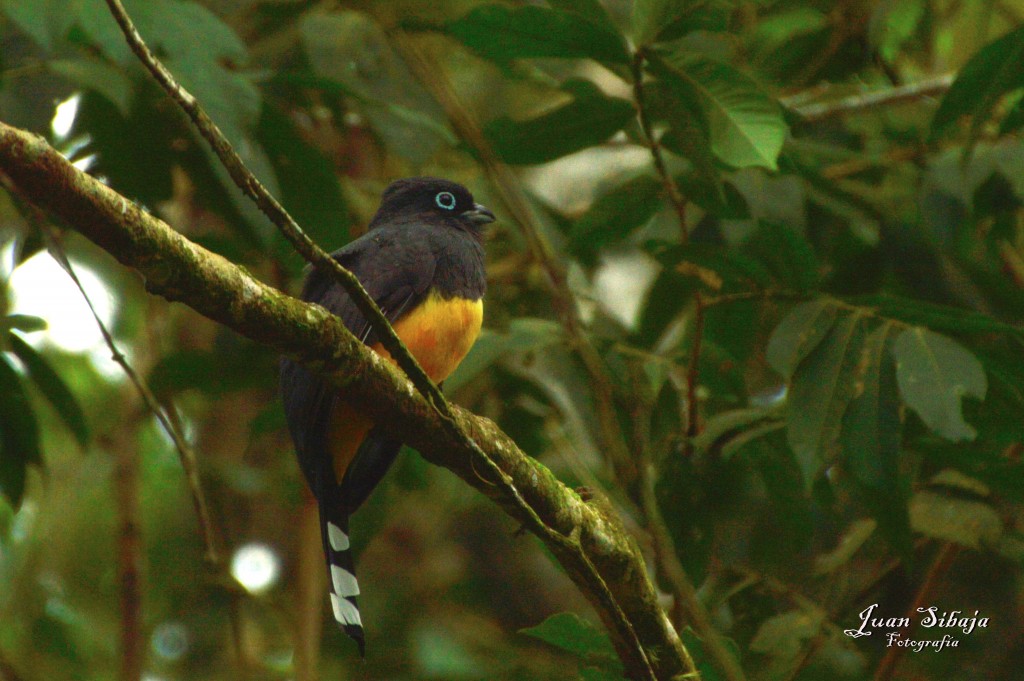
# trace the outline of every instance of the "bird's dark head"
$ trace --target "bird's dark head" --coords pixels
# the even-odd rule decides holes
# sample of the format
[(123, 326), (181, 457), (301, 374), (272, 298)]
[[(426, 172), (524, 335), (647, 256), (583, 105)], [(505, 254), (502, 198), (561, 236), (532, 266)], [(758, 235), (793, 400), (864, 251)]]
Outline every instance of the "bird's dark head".
[(384, 191), (379, 209), (370, 223), (370, 229), (388, 223), (424, 220), (458, 229), (466, 230), (476, 235), (480, 234), (485, 225), (495, 220), (495, 216), (485, 207), (475, 202), (471, 193), (460, 184), (443, 179), (428, 177), (415, 177), (395, 181)]

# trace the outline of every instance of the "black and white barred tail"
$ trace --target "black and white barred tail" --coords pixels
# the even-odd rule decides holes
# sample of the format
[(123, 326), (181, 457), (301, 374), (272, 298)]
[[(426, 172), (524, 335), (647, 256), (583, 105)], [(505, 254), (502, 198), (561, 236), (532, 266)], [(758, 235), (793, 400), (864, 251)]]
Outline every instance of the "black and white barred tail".
[(348, 533), (348, 516), (335, 505), (319, 503), (322, 537), (329, 578), (329, 597), (334, 617), (347, 635), (356, 641), (361, 655), (365, 655), (365, 638), (356, 597), (359, 593), (359, 587), (355, 575)]

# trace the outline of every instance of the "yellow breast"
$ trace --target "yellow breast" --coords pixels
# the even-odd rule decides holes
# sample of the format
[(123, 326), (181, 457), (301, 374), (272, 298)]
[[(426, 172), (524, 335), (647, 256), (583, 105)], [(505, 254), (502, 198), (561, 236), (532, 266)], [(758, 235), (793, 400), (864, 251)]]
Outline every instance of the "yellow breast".
[[(482, 325), (483, 307), (482, 300), (446, 299), (432, 292), (424, 302), (394, 324), (395, 331), (434, 383), (440, 383), (451, 374), (468, 352), (479, 334)], [(342, 480), (361, 443), (373, 426), (374, 421), (358, 412), (346, 402), (338, 401), (332, 413), (329, 438), (337, 480)], [(378, 343), (371, 348), (385, 358), (393, 361), (389, 353)]]
[[(445, 299), (432, 291), (426, 300), (394, 325), (396, 332), (432, 380), (439, 383), (451, 374), (466, 355), (478, 336), (482, 325), (483, 309), (482, 301), (457, 298)], [(375, 347), (382, 355), (388, 355), (383, 350)]]

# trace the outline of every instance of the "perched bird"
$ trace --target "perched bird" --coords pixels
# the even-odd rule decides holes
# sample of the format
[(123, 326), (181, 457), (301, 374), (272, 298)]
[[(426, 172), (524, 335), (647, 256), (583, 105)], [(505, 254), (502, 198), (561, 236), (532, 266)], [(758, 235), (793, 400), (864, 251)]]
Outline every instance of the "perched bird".
[[(401, 339), (433, 381), (440, 383), (455, 370), (477, 337), (481, 327), (485, 287), (483, 227), (496, 218), (461, 185), (443, 179), (424, 177), (397, 180), (385, 190), (378, 210), (369, 225), (367, 233), (331, 255), (355, 275), (386, 316)], [(348, 534), (348, 521), (386, 473), (402, 444), (385, 425), (378, 425), (347, 403), (343, 394), (297, 363), (286, 358), (281, 361), (281, 386), (285, 412), (301, 468), (318, 503), (322, 539), (330, 580), (330, 599), (335, 619), (364, 652), (364, 634), (356, 599), (358, 592)], [(313, 269), (305, 283), (301, 298), (324, 307), (337, 316), (356, 337), (386, 358), (391, 358), (348, 294), (329, 272)]]

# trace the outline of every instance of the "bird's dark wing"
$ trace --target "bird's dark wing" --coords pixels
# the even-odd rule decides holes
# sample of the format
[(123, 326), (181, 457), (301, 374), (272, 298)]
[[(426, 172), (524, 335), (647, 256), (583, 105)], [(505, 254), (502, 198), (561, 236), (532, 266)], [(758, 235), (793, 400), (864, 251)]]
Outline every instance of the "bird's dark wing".
[[(400, 230), (382, 227), (372, 231), (332, 255), (356, 276), (393, 324), (425, 298), (432, 282), (436, 263), (427, 240), (414, 238), (409, 227)], [(334, 391), (317, 375), (285, 357), (281, 364), (281, 386), (286, 415), (302, 469), (313, 491), (319, 497), (341, 484), (335, 478), (326, 440), (335, 396)], [(304, 286), (302, 299), (321, 305), (339, 317), (350, 331), (369, 346), (378, 341), (365, 318), (345, 291), (329, 272), (313, 270)], [(401, 444), (391, 440), (388, 447), (374, 446), (370, 455), (380, 465), (391, 462), (382, 455), (389, 453), (392, 459)], [(362, 502), (379, 479), (379, 475), (369, 486), (357, 479), (346, 482), (347, 486)], [(353, 473), (368, 470), (366, 465), (352, 465)], [(357, 506), (346, 502), (349, 513)], [(362, 458), (362, 448), (355, 460)]]

